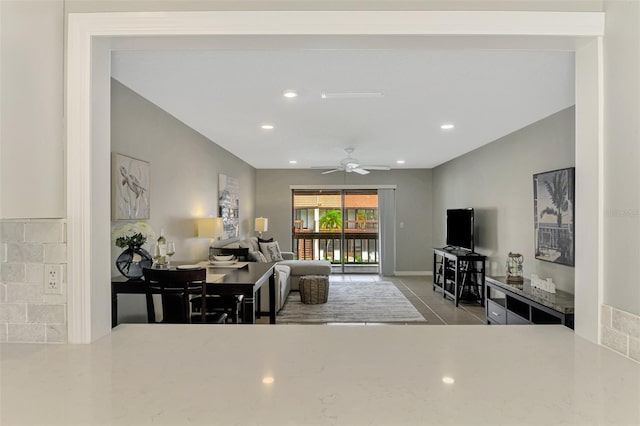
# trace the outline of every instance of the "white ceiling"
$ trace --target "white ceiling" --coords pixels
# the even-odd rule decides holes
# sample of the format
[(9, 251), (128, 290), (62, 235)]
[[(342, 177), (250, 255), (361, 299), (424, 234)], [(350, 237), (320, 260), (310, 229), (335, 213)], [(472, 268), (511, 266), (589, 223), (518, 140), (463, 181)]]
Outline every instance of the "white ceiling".
[[(354, 157), (362, 164), (390, 166), (394, 168), (431, 168), (495, 140), (574, 104), (574, 53), (569, 51), (519, 51), (511, 50), (414, 48), (408, 49), (343, 47), (334, 39), (331, 48), (262, 48), (147, 50), (114, 51), (112, 59), (113, 77), (186, 124), (256, 168), (302, 168), (337, 165), (345, 155), (344, 147), (355, 147)], [(321, 92), (382, 92), (384, 97), (371, 99), (321, 99)], [(297, 90), (299, 97), (286, 100), (281, 94), (288, 89)], [(439, 128), (442, 123), (455, 123), (455, 130), (444, 131)], [(264, 132), (259, 126), (271, 122), (276, 129)], [(395, 160), (406, 160), (404, 165), (397, 165)]]

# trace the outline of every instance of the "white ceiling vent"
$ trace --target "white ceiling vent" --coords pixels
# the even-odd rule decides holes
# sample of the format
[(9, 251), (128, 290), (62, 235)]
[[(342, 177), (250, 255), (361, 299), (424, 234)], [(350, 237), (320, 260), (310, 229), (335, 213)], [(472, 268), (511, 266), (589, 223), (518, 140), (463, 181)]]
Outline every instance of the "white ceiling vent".
[(321, 92), (321, 99), (362, 99), (381, 98), (385, 95), (381, 92)]

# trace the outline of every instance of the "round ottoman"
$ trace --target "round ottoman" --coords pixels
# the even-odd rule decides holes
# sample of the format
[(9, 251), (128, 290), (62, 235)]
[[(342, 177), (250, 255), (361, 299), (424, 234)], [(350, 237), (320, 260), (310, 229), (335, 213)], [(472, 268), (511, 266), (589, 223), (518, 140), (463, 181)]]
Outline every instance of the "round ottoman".
[(328, 276), (312, 275), (308, 275), (300, 278), (299, 283), (299, 287), (301, 302), (305, 304), (319, 304), (326, 303), (328, 299), (329, 285), (329, 280)]

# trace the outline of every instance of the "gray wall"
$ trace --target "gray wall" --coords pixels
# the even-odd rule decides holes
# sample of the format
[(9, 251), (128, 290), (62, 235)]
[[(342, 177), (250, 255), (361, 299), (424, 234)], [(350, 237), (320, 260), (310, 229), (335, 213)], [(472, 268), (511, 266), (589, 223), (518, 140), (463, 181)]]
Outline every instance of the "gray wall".
[(604, 286), (603, 303), (613, 306), (640, 316), (640, 287), (637, 274), (629, 272), (637, 265), (640, 258), (640, 194), (638, 190), (640, 153), (640, 2), (633, 0), (621, 1), (605, 1), (606, 23), (606, 34), (604, 38), (605, 64), (604, 80), (605, 102), (604, 209)]
[(432, 179), (431, 170), (421, 169), (374, 171), (365, 176), (349, 173), (340, 172), (324, 175), (318, 170), (263, 170), (257, 170), (256, 215), (269, 218), (269, 230), (266, 235), (275, 237), (280, 243), (283, 250), (291, 250), (292, 204), (290, 185), (396, 185), (396, 272), (432, 271), (432, 258), (431, 254), (432, 240), (431, 230), (432, 210), (430, 201), (432, 196)]
[[(112, 78), (111, 111), (111, 151), (150, 162), (150, 182), (151, 218), (148, 222), (157, 233), (164, 228), (167, 239), (176, 241), (176, 253), (173, 260), (192, 262), (208, 258), (209, 239), (196, 238), (195, 218), (212, 215), (217, 217), (218, 174), (222, 173), (239, 178), (241, 192), (240, 205), (240, 235), (247, 235), (253, 226), (255, 191), (255, 169), (187, 126)], [(144, 321), (146, 311), (143, 296), (123, 295), (119, 299), (120, 319)], [(115, 259), (123, 251), (112, 244), (112, 275), (119, 275), (114, 265)], [(123, 221), (113, 222), (111, 226), (119, 226)]]
[(510, 251), (524, 254), (524, 269), (525, 276), (535, 273), (544, 278), (551, 277), (560, 289), (574, 293), (574, 268), (536, 260), (534, 254), (533, 194), (532, 175), (536, 173), (575, 166), (575, 108), (571, 107), (478, 149), (439, 166), (433, 170), (433, 238), (436, 245), (444, 246), (446, 234), (446, 210), (450, 208), (474, 207), (476, 216), (476, 251), (489, 256), (488, 271), (489, 275), (504, 275), (507, 255)]

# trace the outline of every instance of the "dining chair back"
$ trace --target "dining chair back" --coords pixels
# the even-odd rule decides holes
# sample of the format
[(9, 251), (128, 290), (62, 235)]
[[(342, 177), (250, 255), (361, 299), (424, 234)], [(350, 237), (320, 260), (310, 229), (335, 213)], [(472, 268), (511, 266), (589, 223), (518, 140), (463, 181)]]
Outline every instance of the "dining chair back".
[[(186, 270), (144, 268), (143, 272), (147, 287), (147, 303), (153, 303), (153, 294), (160, 294), (163, 316), (162, 323), (187, 323), (198, 322), (203, 323), (212, 322), (221, 323), (227, 318), (226, 314), (207, 315), (206, 304), (207, 299), (206, 272), (205, 268)], [(191, 315), (190, 300), (194, 295), (204, 300), (205, 308), (197, 315)], [(157, 321), (148, 314), (150, 324)]]

